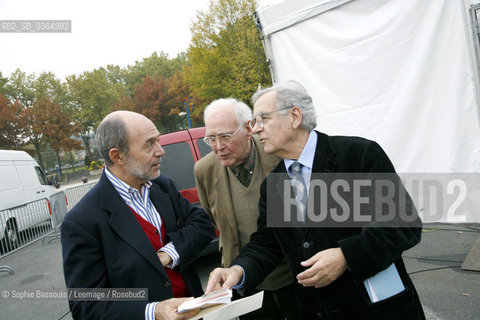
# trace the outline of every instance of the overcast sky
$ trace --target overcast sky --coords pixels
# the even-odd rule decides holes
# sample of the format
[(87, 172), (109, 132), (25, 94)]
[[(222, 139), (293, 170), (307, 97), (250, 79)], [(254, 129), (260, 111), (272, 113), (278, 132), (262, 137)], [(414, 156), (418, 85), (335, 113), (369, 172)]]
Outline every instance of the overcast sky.
[[(111, 64), (123, 66), (132, 65), (155, 52), (163, 51), (173, 58), (179, 53), (187, 49), (191, 40), (190, 27), (198, 11), (207, 11), (210, 0), (133, 0), (129, 1), (117, 0), (0, 0), (0, 20), (71, 20), (72, 33), (10, 33), (0, 32), (0, 70), (6, 77), (18, 68), (28, 73), (50, 71), (63, 80), (66, 75), (76, 74)], [(279, 0), (261, 0), (262, 7)]]

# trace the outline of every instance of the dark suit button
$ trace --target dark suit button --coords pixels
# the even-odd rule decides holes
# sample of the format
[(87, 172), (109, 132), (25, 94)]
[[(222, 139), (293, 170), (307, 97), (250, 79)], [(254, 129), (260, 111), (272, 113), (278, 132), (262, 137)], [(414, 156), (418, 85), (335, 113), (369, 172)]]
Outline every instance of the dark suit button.
[(303, 245), (304, 249), (308, 249), (310, 247), (310, 243), (308, 242), (304, 242)]
[(159, 234), (159, 233), (157, 229), (155, 231), (156, 236), (157, 235)]
[(238, 246), (238, 245), (237, 241), (235, 241), (232, 243), (236, 246)]
[(164, 283), (164, 287), (170, 287), (170, 282), (167, 281)]

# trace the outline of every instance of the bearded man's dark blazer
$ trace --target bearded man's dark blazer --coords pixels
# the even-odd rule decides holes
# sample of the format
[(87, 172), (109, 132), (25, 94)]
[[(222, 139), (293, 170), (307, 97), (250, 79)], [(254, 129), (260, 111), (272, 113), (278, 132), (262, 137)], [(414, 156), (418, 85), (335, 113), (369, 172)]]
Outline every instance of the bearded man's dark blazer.
[[(150, 241), (130, 209), (103, 172), (99, 181), (66, 216), (61, 227), (61, 235), (64, 271), (67, 288), (148, 288), (148, 300), (142, 301), (68, 301), (74, 319), (145, 319), (145, 308), (147, 303), (165, 300), (173, 297), (171, 283)], [(172, 241), (180, 258), (177, 270), (181, 273), (191, 296), (201, 296), (203, 292), (198, 275), (192, 262), (214, 237), (214, 228), (208, 216), (200, 207), (190, 204), (178, 191), (173, 182), (161, 174), (157, 179), (153, 180), (150, 189), (150, 199), (161, 217), (166, 230), (165, 243)]]

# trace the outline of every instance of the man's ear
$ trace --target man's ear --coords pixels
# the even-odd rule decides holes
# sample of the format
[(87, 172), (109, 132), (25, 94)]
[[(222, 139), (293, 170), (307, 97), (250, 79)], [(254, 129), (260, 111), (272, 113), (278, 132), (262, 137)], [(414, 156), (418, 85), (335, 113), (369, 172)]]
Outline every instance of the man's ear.
[(252, 137), (253, 133), (253, 131), (250, 126), (250, 120), (245, 123), (247, 131), (247, 137), (250, 138)]
[(292, 128), (295, 129), (299, 128), (302, 122), (303, 116), (301, 109), (297, 106), (293, 106), (291, 110), (292, 110)]
[(125, 156), (123, 152), (116, 148), (111, 148), (109, 151), (109, 156), (114, 165), (119, 164), (123, 164), (125, 161)]

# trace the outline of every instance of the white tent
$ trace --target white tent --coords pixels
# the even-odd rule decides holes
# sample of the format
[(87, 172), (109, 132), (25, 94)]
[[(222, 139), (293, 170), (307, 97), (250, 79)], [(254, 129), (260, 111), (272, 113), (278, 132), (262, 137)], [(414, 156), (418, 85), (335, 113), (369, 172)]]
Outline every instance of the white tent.
[(265, 50), (270, 61), (275, 82), (294, 79), (302, 83), (313, 97), (318, 115), (318, 130), (335, 135), (357, 135), (377, 141), (387, 152), (399, 172), (480, 172), (480, 135), (478, 97), (478, 75), (470, 21), (469, 3), (460, 0), (287, 0), (257, 12), (264, 39)]

